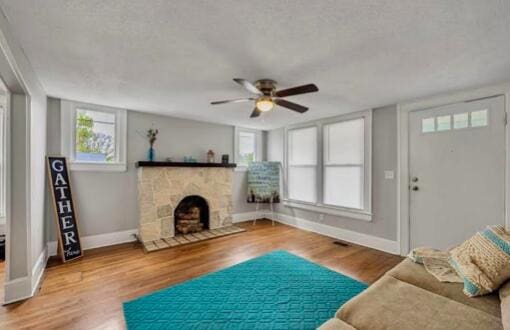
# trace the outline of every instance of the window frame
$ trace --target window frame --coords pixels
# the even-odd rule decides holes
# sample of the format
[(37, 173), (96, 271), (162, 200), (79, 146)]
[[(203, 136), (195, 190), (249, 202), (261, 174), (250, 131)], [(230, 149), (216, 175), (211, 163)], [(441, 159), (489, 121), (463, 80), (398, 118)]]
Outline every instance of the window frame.
[[(127, 137), (127, 110), (116, 108), (66, 100), (61, 100), (61, 150), (63, 155), (68, 158), (70, 165), (70, 170), (75, 171), (121, 172), (127, 171), (126, 153)], [(76, 133), (76, 115), (78, 110), (87, 110), (99, 112), (113, 113), (115, 116), (115, 160), (111, 162), (78, 161), (75, 159)]]
[(254, 161), (262, 161), (262, 132), (259, 130), (247, 128), (238, 127), (236, 126), (234, 130), (234, 161), (237, 165), (234, 171), (248, 171), (248, 166), (243, 164), (243, 165), (239, 164), (239, 152), (240, 144), (239, 142), (241, 133), (251, 133), (255, 135), (255, 157)]
[[(0, 176), (0, 227), (5, 226), (5, 222), (7, 214), (7, 200), (8, 182), (7, 173), (8, 163), (7, 161), (9, 156), (8, 150), (9, 146), (8, 142), (9, 136), (9, 104), (10, 100), (8, 91), (2, 84), (3, 95), (0, 95), (3, 99), (0, 106)], [(0, 233), (2, 233), (1, 229)]]
[[(372, 119), (372, 109), (361, 111), (301, 124), (294, 125), (285, 127), (284, 138), (284, 178), (285, 182), (283, 192), (284, 193), (283, 204), (289, 207), (301, 209), (326, 214), (351, 218), (366, 221), (372, 221)], [(363, 209), (357, 209), (325, 204), (324, 199), (325, 162), (324, 155), (325, 151), (324, 134), (324, 126), (326, 125), (364, 118), (364, 151), (363, 192)], [(317, 147), (316, 198), (317, 202), (313, 203), (290, 199), (288, 194), (289, 150), (289, 132), (295, 129), (311, 127), (313, 126), (317, 127)]]

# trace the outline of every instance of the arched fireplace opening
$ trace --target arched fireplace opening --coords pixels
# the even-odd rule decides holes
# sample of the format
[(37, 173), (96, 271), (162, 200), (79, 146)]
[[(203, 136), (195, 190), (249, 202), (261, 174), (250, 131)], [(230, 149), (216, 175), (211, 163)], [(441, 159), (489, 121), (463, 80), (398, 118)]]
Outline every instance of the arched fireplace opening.
[(175, 234), (188, 234), (202, 231), (203, 230), (209, 229), (209, 207), (207, 202), (203, 197), (196, 195), (193, 195), (183, 198), (176, 208), (174, 213), (175, 225)]

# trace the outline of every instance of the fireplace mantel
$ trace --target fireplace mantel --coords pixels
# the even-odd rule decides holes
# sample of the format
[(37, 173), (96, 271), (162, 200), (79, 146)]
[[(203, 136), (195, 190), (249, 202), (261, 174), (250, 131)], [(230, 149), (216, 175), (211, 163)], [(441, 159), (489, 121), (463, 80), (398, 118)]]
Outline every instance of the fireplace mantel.
[(204, 167), (227, 168), (235, 168), (237, 165), (234, 163), (226, 163), (228, 164), (220, 163), (204, 163), (178, 162), (156, 161), (139, 161), (134, 164), (138, 167)]

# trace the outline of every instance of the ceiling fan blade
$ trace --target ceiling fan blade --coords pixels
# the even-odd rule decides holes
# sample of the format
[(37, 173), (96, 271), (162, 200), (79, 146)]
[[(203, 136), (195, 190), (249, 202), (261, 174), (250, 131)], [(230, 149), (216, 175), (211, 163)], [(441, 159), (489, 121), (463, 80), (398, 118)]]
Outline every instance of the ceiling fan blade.
[(234, 78), (233, 80), (237, 83), (239, 84), (249, 91), (255, 94), (262, 95), (263, 93), (255, 86), (250, 82), (244, 79), (240, 78)]
[(308, 108), (298, 104), (282, 99), (274, 99), (273, 101), (278, 105), (292, 110), (300, 113), (304, 113), (304, 112), (308, 111)]
[(278, 97), (283, 97), (307, 93), (316, 92), (320, 89), (314, 84), (306, 84), (308, 85), (304, 85), (278, 91), (274, 95)]
[(261, 112), (258, 108), (255, 107), (253, 111), (250, 116), (250, 118), (254, 118), (260, 116)]
[(255, 100), (255, 98), (242, 98), (238, 99), (226, 100), (219, 101), (215, 101), (211, 102), (211, 105), (223, 104), (228, 103), (237, 103), (251, 101)]

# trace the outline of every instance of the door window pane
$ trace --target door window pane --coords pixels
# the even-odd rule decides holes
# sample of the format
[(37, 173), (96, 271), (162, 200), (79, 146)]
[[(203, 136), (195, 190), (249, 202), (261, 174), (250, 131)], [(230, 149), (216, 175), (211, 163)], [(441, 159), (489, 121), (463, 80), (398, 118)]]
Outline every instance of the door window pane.
[(363, 193), (362, 189), (363, 185), (363, 172), (362, 167), (325, 167), (324, 194), (324, 202), (325, 204), (338, 206), (357, 209), (363, 209), (362, 197)]
[(487, 126), (488, 124), (488, 110), (486, 109), (484, 110), (483, 110), (471, 112), (471, 127), (480, 127)]
[(296, 129), (289, 131), (289, 163), (292, 165), (315, 165), (317, 162), (317, 127), (308, 127), (310, 128)]
[(438, 116), (437, 119), (437, 131), (443, 131), (450, 130), (451, 128), (451, 116), (449, 115), (445, 115), (447, 116)]
[(360, 119), (345, 121), (327, 125), (324, 126), (324, 157), (325, 164), (362, 164), (364, 160), (364, 119), (360, 117)]
[(76, 133), (75, 160), (89, 162), (115, 162), (115, 113), (81, 109), (77, 109), (76, 114)]
[(454, 114), (453, 119), (454, 117), (454, 129), (458, 129), (467, 128), (469, 119), (468, 113), (461, 113), (459, 114)]
[(293, 167), (289, 167), (288, 186), (288, 194), (290, 199), (314, 203), (316, 202), (316, 167)]
[(436, 131), (435, 130), (435, 119), (433, 116), (432, 118), (428, 118), (422, 119), (422, 133), (427, 133)]

